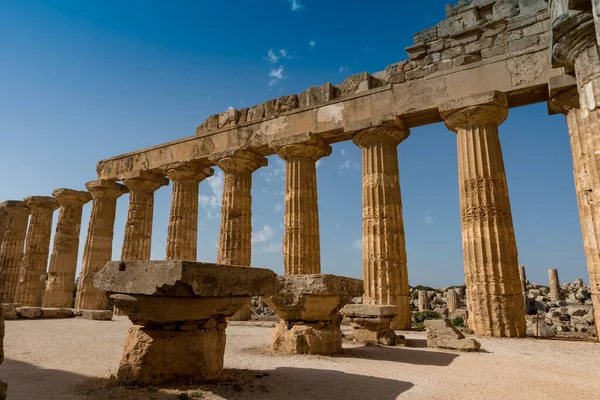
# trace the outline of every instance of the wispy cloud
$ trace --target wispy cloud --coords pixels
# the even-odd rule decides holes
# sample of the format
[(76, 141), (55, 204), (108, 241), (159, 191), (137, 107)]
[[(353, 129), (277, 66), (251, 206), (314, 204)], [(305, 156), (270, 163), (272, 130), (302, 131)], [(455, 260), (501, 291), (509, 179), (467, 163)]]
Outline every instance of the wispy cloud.
[(349, 68), (348, 65), (343, 65), (342, 67), (342, 65), (338, 68), (338, 72), (341, 73), (347, 73), (349, 72)]
[(262, 229), (260, 231), (252, 233), (252, 244), (257, 244), (264, 243), (269, 241), (274, 237), (275, 231), (272, 227), (268, 225), (264, 225)]
[(279, 213), (279, 212), (283, 211), (283, 205), (279, 203), (277, 203), (276, 205), (275, 203), (274, 211), (275, 213)]
[(320, 159), (316, 161), (316, 168), (319, 168), (320, 164), (321, 166), (322, 160), (323, 159)]
[(282, 252), (282, 243), (280, 242), (272, 242), (261, 246), (254, 250), (258, 254), (280, 253)]
[(298, 11), (304, 8), (304, 6), (300, 4), (300, 1), (298, 0), (285, 0), (290, 4), (292, 12), (293, 11)]
[(269, 76), (271, 78), (268, 83), (268, 86), (271, 87), (275, 86), (282, 80), (286, 78), (284, 74), (284, 66), (280, 66), (280, 67), (275, 69), (271, 69)]
[(357, 250), (362, 250), (362, 239), (357, 239), (352, 242), (352, 247)]
[(275, 53), (273, 49), (269, 49), (266, 57), (264, 57), (262, 58), (271, 63), (276, 63), (279, 59), (280, 57)]
[(316, 41), (312, 40), (310, 42), (309, 40), (309, 45), (311, 50), (313, 50), (316, 45)]
[[(259, 176), (267, 182), (272, 182), (274, 181), (283, 182), (285, 177), (285, 162), (280, 159), (276, 159), (274, 163), (270, 163), (268, 167), (262, 168), (259, 171)], [(271, 194), (275, 195), (280, 193), (280, 191), (276, 191), (274, 190)]]
[(424, 218), (425, 225), (426, 224), (434, 224), (435, 222), (434, 216), (433, 215), (431, 211), (427, 212)]
[(340, 152), (342, 156), (346, 154), (346, 153), (345, 149), (341, 149)]
[(201, 193), (199, 196), (199, 205), (207, 210), (207, 217), (210, 219), (215, 219), (219, 217), (219, 213), (214, 209), (220, 208), (222, 199), (223, 184), (224, 176), (222, 172), (217, 172), (211, 177), (207, 178), (205, 182), (208, 183), (210, 189), (210, 193), (208, 194)]
[(338, 172), (341, 176), (344, 172), (348, 172), (354, 170), (360, 170), (360, 164), (356, 162), (349, 159), (346, 159), (345, 161), (337, 166)]

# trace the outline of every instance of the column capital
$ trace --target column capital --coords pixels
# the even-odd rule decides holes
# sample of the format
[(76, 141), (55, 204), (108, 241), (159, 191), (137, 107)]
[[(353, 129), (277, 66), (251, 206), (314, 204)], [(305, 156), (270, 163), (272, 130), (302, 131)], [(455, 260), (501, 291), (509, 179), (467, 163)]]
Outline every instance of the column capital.
[(18, 200), (8, 200), (0, 203), (0, 210), (4, 210), (6, 214), (10, 215), (14, 213), (25, 212), (28, 214), (30, 210), (26, 203), (26, 202)]
[(243, 149), (233, 149), (222, 152), (213, 153), (209, 156), (209, 160), (217, 163), (217, 164), (225, 173), (246, 172), (253, 172), (260, 168), (268, 165), (268, 161), (267, 158), (259, 154)]
[(77, 207), (82, 206), (88, 202), (92, 200), (92, 196), (89, 192), (85, 191), (80, 191), (64, 188), (60, 188), (53, 191), (52, 194), (61, 206), (72, 206)]
[(332, 151), (331, 146), (318, 136), (309, 132), (278, 139), (270, 143), (270, 147), (276, 148), (279, 156), (286, 161), (293, 157), (305, 157), (316, 161), (321, 158), (330, 155)]
[(392, 125), (381, 125), (365, 129), (357, 133), (352, 139), (354, 144), (362, 148), (373, 142), (384, 140), (388, 141), (396, 147), (410, 135), (410, 131), (401, 120), (398, 120), (396, 124)]
[(163, 176), (154, 174), (149, 174), (134, 178), (128, 178), (123, 181), (124, 185), (131, 191), (138, 191), (142, 192), (153, 193), (161, 187), (169, 184), (169, 179)]
[(59, 206), (58, 201), (54, 197), (46, 196), (32, 196), (24, 198), (24, 201), (31, 210), (38, 208), (39, 209), (47, 209), (52, 211), (56, 210)]
[(590, 47), (597, 45), (594, 21), (592, 13), (571, 9), (561, 0), (553, 0), (550, 6), (551, 12), (552, 32), (552, 59), (554, 67), (562, 66), (567, 67), (572, 67), (576, 59), (581, 52)]
[(498, 126), (508, 117), (508, 102), (505, 94), (497, 91), (489, 92), (444, 102), (439, 105), (439, 111), (447, 127), (451, 130), (456, 132), (459, 129), (464, 129), (474, 125), (487, 124), (492, 124)]
[(129, 189), (124, 185), (108, 180), (101, 179), (93, 181), (87, 182), (85, 185), (88, 190), (94, 199), (97, 198), (117, 198), (124, 194), (128, 193)]
[(196, 160), (191, 161), (177, 162), (167, 164), (163, 169), (168, 178), (174, 181), (195, 181), (200, 182), (209, 177), (214, 175), (214, 170), (208, 166), (206, 164)]

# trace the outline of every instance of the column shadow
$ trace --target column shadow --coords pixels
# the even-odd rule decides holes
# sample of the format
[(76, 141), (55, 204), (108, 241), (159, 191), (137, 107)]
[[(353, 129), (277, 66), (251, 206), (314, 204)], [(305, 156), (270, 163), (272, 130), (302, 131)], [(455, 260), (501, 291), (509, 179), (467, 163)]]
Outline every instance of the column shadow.
[(418, 350), (413, 348), (399, 347), (367, 346), (353, 348), (345, 348), (338, 357), (375, 360), (378, 361), (387, 361), (412, 364), (417, 365), (442, 366), (449, 366), (460, 354), (448, 352)]

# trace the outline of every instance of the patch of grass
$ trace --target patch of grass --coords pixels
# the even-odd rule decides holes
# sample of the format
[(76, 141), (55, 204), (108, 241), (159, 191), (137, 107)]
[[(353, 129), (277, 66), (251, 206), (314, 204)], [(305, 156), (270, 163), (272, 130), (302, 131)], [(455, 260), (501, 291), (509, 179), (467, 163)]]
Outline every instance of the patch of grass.
[(413, 315), (414, 320), (416, 324), (422, 323), (426, 320), (440, 319), (443, 317), (439, 313), (434, 311), (428, 310), (420, 312), (414, 312)]
[(451, 320), (452, 325), (456, 327), (465, 327), (465, 323), (464, 318), (460, 317), (456, 317)]

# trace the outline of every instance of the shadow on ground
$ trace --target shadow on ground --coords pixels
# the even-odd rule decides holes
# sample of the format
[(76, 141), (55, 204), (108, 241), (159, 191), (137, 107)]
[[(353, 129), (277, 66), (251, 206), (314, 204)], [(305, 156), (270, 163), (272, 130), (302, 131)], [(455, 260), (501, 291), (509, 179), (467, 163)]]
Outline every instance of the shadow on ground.
[(336, 399), (361, 400), (375, 398), (379, 400), (394, 400), (402, 393), (412, 388), (413, 384), (408, 382), (347, 373), (333, 370), (282, 367), (267, 371), (237, 370), (225, 370), (222, 376), (217, 382), (198, 385), (151, 388), (130, 387), (121, 385), (117, 379), (91, 378), (83, 375), (57, 370), (42, 369), (32, 364), (6, 359), (2, 367), (4, 380), (8, 381), (8, 400), (17, 399), (85, 400), (92, 399), (137, 400), (164, 400), (219, 399), (236, 400), (249, 399), (264, 400), (287, 399)]
[(418, 350), (414, 348), (400, 347), (365, 346), (363, 347), (348, 348), (343, 350), (339, 357), (365, 359), (381, 361), (387, 361), (412, 364), (417, 365), (442, 366), (449, 366), (455, 358), (459, 357), (459, 354), (444, 352)]

